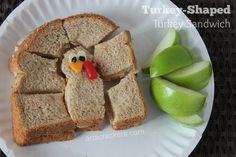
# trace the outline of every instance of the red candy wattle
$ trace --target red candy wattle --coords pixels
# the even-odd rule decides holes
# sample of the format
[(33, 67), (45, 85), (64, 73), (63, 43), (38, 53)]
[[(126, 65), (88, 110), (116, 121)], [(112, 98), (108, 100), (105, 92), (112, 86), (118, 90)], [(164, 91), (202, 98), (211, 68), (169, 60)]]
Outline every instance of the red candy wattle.
[(92, 62), (88, 60), (84, 61), (84, 62), (83, 66), (86, 72), (89, 79), (93, 80), (97, 78), (99, 76)]

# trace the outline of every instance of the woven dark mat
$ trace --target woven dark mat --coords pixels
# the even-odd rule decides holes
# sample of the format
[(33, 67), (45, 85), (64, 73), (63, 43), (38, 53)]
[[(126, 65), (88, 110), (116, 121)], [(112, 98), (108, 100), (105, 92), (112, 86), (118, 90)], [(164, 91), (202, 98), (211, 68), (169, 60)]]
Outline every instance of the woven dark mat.
[(235, 16), (235, 10), (236, 1), (230, 0), (223, 0), (219, 1), (213, 0), (183, 1), (179, 0), (175, 0), (175, 3), (180, 7), (186, 8), (189, 5), (196, 5), (208, 7), (224, 7), (228, 4), (231, 5), (232, 13), (231, 15), (217, 15), (213, 17), (209, 17), (208, 15), (186, 15), (193, 21), (205, 21), (209, 18), (211, 22), (219, 20), (222, 21), (226, 18), (231, 22), (231, 29), (227, 29), (199, 28), (198, 29), (206, 45), (213, 64), (215, 79), (215, 95), (214, 104), (211, 117), (207, 128), (203, 135), (203, 137), (198, 145), (192, 153), (190, 157), (236, 157), (236, 106), (235, 102), (236, 98), (236, 51), (235, 47), (236, 43)]
[[(210, 18), (209, 15), (186, 15), (193, 21), (205, 21), (209, 18), (210, 21), (224, 20), (226, 18), (231, 21), (231, 29), (197, 28), (199, 31), (207, 47), (213, 64), (215, 79), (215, 96), (214, 105), (211, 117), (207, 128), (203, 135), (202, 139), (190, 156), (191, 157), (236, 157), (236, 51), (235, 47), (236, 43), (236, 36), (235, 24), (236, 20), (235, 15), (236, 1), (230, 0), (197, 0), (190, 0), (186, 1), (180, 0), (172, 0), (176, 5), (182, 8), (187, 8), (188, 5), (195, 5), (197, 4), (202, 7), (223, 7), (227, 5), (227, 4), (231, 5), (232, 15), (216, 15)], [(24, 0), (0, 0), (0, 23), (2, 23), (6, 17), (14, 8), (20, 4)], [(0, 152), (0, 157), (2, 156)]]

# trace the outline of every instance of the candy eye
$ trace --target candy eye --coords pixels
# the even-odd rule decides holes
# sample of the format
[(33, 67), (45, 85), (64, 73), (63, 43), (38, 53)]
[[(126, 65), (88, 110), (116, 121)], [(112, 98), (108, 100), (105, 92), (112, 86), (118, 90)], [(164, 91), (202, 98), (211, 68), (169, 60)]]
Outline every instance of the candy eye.
[(80, 56), (77, 58), (81, 61), (85, 61), (87, 58), (87, 56), (85, 55), (87, 55), (85, 51), (78, 51), (77, 55)]
[(73, 53), (72, 53), (70, 54), (69, 55), (69, 61), (70, 63), (74, 63), (78, 61), (79, 57), (77, 54)]
[(85, 56), (79, 56), (79, 60), (81, 61), (85, 61), (86, 57), (85, 59)]
[(71, 62), (74, 62), (74, 64), (77, 60), (76, 56), (75, 58), (74, 56), (71, 60)]

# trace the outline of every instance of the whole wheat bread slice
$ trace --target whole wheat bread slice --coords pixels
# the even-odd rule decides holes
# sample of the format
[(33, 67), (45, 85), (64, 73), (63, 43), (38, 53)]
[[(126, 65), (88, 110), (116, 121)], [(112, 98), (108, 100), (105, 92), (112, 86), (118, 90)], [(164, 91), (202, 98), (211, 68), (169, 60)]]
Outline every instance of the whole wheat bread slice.
[(67, 82), (65, 90), (65, 101), (69, 112), (72, 119), (76, 124), (79, 129), (98, 130), (100, 129), (100, 126), (103, 120), (105, 112), (105, 109), (104, 104), (105, 104), (103, 88), (103, 82), (101, 78), (98, 78), (94, 80), (90, 80), (84, 70), (80, 73), (74, 73), (69, 67), (69, 55), (70, 53), (74, 53), (82, 50), (87, 54), (86, 56), (91, 59), (91, 56), (88, 51), (87, 51), (81, 47), (77, 47), (77, 48), (71, 50), (66, 53), (62, 62), (62, 70), (66, 76), (67, 78)]
[(14, 78), (14, 80), (12, 88), (12, 92), (15, 93), (34, 94), (38, 94), (55, 93), (59, 93), (64, 92), (65, 88), (65, 82), (64, 78), (55, 73), (49, 73), (46, 71), (37, 71), (39, 72), (34, 72), (26, 74), (17, 74)]
[(38, 55), (26, 52), (23, 52), (16, 56), (18, 57), (14, 57), (10, 60), (9, 67), (12, 72), (13, 72), (15, 79), (14, 78), (13, 92), (18, 93), (32, 93), (30, 94), (39, 93), (54, 93), (63, 92), (65, 87), (65, 82), (64, 78), (59, 75), (58, 76), (57, 70), (58, 71), (57, 65), (58, 63), (58, 59), (49, 59), (38, 56)]
[(113, 38), (97, 45), (95, 45), (94, 56), (94, 60), (98, 65), (100, 69), (105, 80), (110, 80), (124, 77), (128, 72), (132, 71), (136, 71), (137, 67), (136, 66), (136, 61), (131, 44), (131, 36), (129, 31), (124, 31), (119, 34)]
[(19, 73), (30, 73), (34, 71), (40, 71), (57, 72), (57, 67), (58, 59), (48, 59), (37, 55), (26, 51), (23, 51), (17, 55), (13, 55), (9, 61), (9, 68), (11, 72), (15, 75)]
[(73, 131), (75, 128), (75, 124), (71, 119), (66, 109), (63, 99), (64, 95), (59, 93), (60, 94), (14, 94), (11, 96), (12, 110), (13, 132), (14, 137), (16, 142), (20, 145), (24, 145), (31, 142), (27, 139), (36, 139), (44, 136), (50, 134), (59, 134), (63, 132)]
[(56, 19), (41, 26), (37, 28), (31, 32), (24, 38), (19, 41), (16, 46), (16, 49), (17, 53), (22, 53), (20, 52), (25, 51), (37, 53), (43, 56), (49, 57), (58, 58), (62, 57), (65, 50), (69, 48), (69, 41), (66, 34), (66, 31), (64, 30), (62, 20), (58, 19)]
[(147, 108), (140, 90), (136, 77), (134, 73), (129, 73), (126, 77), (121, 80), (119, 84), (116, 85), (108, 90), (109, 102), (105, 105), (107, 105), (107, 109), (111, 125), (116, 130), (125, 129), (139, 125), (143, 123), (146, 118), (147, 114)]
[(69, 17), (65, 19), (63, 25), (66, 31), (70, 41), (73, 45), (81, 45), (87, 48), (89, 48), (97, 44), (104, 38), (114, 31), (118, 28), (112, 21), (103, 16), (90, 13), (92, 14), (81, 14)]

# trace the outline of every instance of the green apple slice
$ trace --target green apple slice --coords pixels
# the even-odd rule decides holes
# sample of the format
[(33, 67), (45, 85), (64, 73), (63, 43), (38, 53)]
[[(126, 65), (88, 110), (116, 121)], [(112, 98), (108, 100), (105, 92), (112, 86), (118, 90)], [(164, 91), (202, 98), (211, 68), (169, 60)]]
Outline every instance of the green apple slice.
[(201, 111), (203, 107), (206, 99), (206, 96), (202, 95), (202, 94), (192, 90), (182, 87), (163, 79), (159, 77), (157, 77), (151, 80), (151, 89), (152, 95), (157, 105), (164, 111), (174, 116), (190, 116), (196, 114)]
[(174, 71), (181, 68), (185, 67), (192, 64), (193, 63), (193, 59), (189, 51), (185, 46), (180, 45), (177, 45), (167, 48), (159, 53), (158, 54), (153, 61), (150, 67), (150, 75), (152, 78), (155, 77), (161, 76)]
[(143, 72), (145, 73), (149, 73), (149, 67), (150, 67), (153, 60), (156, 56), (158, 53), (167, 48), (174, 45), (180, 44), (181, 42), (179, 33), (173, 28), (171, 28), (160, 42), (151, 56), (144, 65), (142, 69)]
[(201, 125), (204, 121), (199, 115), (195, 114), (195, 115), (184, 117), (180, 117), (172, 116), (172, 118), (181, 123), (185, 125), (194, 126)]
[(163, 77), (172, 82), (182, 86), (185, 87), (195, 90), (199, 90), (205, 87), (208, 83), (211, 77), (212, 73), (212, 69), (211, 65), (209, 61), (202, 61), (193, 64), (189, 66), (173, 72), (163, 76)]

